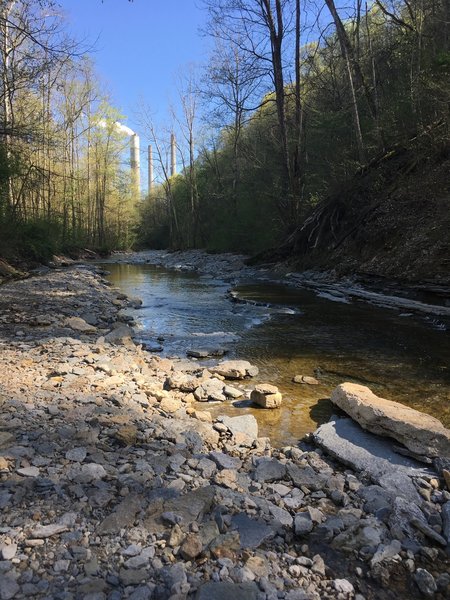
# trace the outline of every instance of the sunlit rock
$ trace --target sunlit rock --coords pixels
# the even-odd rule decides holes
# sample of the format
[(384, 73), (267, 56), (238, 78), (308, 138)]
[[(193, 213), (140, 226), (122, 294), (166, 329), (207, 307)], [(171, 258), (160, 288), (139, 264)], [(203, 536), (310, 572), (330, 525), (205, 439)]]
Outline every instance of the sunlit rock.
[(251, 438), (258, 438), (258, 425), (256, 419), (253, 415), (248, 414), (236, 417), (220, 416), (218, 419), (222, 424), (226, 426), (231, 433), (235, 436), (240, 433), (244, 434)]
[(251, 401), (263, 408), (270, 409), (274, 409), (280, 407), (282, 403), (282, 394), (279, 392), (277, 387), (269, 384), (260, 384), (252, 391), (250, 397)]
[(228, 361), (223, 361), (215, 367), (211, 368), (211, 371), (229, 379), (243, 379), (246, 377), (252, 377), (257, 375), (260, 370), (249, 362), (244, 360), (230, 360)]
[(295, 375), (293, 378), (293, 382), (299, 384), (314, 385), (318, 385), (319, 381), (314, 377), (303, 375)]
[(336, 388), (331, 397), (331, 401), (342, 409), (364, 428), (376, 434), (393, 438), (400, 442), (412, 452), (429, 457), (444, 456), (450, 456), (450, 430), (446, 429), (439, 420), (431, 416), (408, 407), (402, 404), (378, 397), (367, 387), (351, 383), (343, 383)]

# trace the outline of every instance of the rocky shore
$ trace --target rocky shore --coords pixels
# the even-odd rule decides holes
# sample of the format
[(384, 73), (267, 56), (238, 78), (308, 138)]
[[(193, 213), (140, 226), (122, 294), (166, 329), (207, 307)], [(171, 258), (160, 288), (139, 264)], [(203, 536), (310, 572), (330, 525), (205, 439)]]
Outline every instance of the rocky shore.
[[(0, 600), (25, 598), (111, 600), (123, 598), (165, 600), (279, 600), (450, 598), (449, 552), (450, 534), (450, 497), (444, 432), (438, 444), (408, 447), (376, 437), (348, 418), (336, 418), (321, 427), (309, 440), (294, 447), (273, 448), (269, 439), (259, 437), (256, 419), (250, 415), (212, 418), (206, 402), (217, 393), (231, 398), (237, 377), (251, 378), (253, 366), (241, 361), (231, 366), (218, 357), (216, 366), (205, 370), (198, 361), (161, 359), (134, 342), (127, 307), (140, 305), (109, 286), (93, 268), (80, 266), (47, 271), (29, 279), (11, 282), (0, 287)], [(223, 261), (229, 278), (243, 266)], [(366, 430), (371, 418), (364, 413)]]

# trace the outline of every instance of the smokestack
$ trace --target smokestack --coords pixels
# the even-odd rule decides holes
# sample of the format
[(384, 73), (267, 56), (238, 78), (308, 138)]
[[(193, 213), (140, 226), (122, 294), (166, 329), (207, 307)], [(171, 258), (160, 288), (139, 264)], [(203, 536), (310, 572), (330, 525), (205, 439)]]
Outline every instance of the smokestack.
[(148, 147), (148, 190), (149, 194), (152, 191), (153, 187), (153, 158), (152, 147), (150, 144)]
[(175, 136), (172, 132), (171, 137), (171, 176), (177, 175), (176, 174), (177, 167), (176, 162), (176, 141)]
[(140, 143), (139, 136), (135, 133), (133, 133), (130, 138), (130, 161), (132, 181), (132, 186), (136, 197), (139, 198), (140, 196)]

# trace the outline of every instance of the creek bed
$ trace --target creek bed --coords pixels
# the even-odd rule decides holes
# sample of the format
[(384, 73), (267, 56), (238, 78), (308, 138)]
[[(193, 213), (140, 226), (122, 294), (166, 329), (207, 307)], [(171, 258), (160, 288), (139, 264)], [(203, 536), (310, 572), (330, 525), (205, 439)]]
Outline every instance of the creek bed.
[[(109, 280), (128, 295), (141, 297), (143, 307), (133, 313), (137, 323), (138, 339), (151, 345), (161, 344), (162, 355), (185, 357), (188, 349), (221, 348), (227, 351), (227, 357), (246, 359), (259, 367), (260, 375), (243, 385), (249, 389), (257, 382), (269, 382), (278, 386), (283, 394), (283, 407), (279, 410), (271, 411), (255, 408), (245, 401), (200, 404), (214, 415), (227, 413), (231, 416), (251, 412), (257, 417), (261, 435), (270, 437), (274, 445), (294, 444), (304, 435), (328, 419), (333, 409), (328, 399), (333, 388), (344, 381), (353, 381), (370, 387), (376, 394), (401, 402), (437, 417), (450, 427), (450, 346), (448, 332), (432, 317), (416, 316), (397, 310), (387, 310), (357, 301), (339, 302), (320, 297), (312, 291), (259, 281), (243, 281), (234, 286), (211, 276), (172, 270), (146, 264), (103, 264), (110, 273)], [(312, 386), (292, 383), (293, 376), (298, 374), (318, 377), (319, 385)], [(233, 302), (229, 296), (230, 287), (238, 302)], [(211, 361), (198, 361), (207, 366)]]

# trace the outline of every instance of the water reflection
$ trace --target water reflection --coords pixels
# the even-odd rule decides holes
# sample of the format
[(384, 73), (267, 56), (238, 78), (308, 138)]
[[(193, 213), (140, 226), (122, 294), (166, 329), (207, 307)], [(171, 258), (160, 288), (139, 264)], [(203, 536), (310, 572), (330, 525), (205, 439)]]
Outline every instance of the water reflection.
[[(284, 286), (250, 282), (235, 288), (236, 297), (251, 303), (232, 303), (226, 294), (229, 285), (211, 278), (144, 265), (107, 264), (111, 281), (127, 294), (142, 297), (144, 307), (136, 313), (141, 340), (152, 342), (164, 337), (163, 354), (185, 356), (186, 350), (194, 348), (225, 348), (233, 356), (247, 359), (259, 366), (260, 374), (257, 379), (246, 383), (247, 389), (256, 381), (270, 382), (278, 386), (284, 395), (283, 408), (276, 411), (259, 410), (243, 402), (207, 406), (215, 414), (225, 413), (233, 415), (251, 412), (258, 418), (261, 435), (269, 435), (276, 444), (294, 443), (303, 435), (328, 419), (333, 409), (327, 399), (335, 386), (343, 381), (353, 381), (370, 386), (374, 392), (433, 414), (450, 426), (450, 347), (448, 333), (430, 328), (421, 317), (402, 318), (397, 311), (380, 309), (360, 302), (342, 303), (320, 298), (310, 291), (289, 288)], [(291, 379), (297, 374), (312, 375), (318, 378), (319, 386), (293, 384)]]

